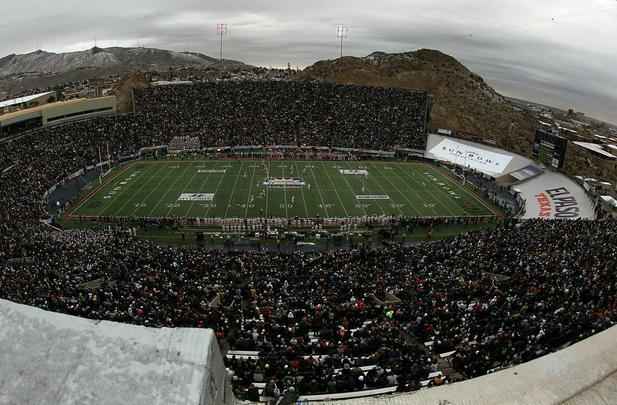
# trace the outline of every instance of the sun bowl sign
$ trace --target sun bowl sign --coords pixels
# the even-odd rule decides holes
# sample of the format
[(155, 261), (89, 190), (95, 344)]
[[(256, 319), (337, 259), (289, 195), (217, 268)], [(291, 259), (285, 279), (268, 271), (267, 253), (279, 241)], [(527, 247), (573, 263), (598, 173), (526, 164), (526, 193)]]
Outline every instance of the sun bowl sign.
[(462, 166), (474, 169), (484, 173), (498, 174), (502, 174), (514, 157), (508, 155), (499, 153), (453, 140), (445, 138), (428, 151), (430, 155), (439, 160), (453, 163)]

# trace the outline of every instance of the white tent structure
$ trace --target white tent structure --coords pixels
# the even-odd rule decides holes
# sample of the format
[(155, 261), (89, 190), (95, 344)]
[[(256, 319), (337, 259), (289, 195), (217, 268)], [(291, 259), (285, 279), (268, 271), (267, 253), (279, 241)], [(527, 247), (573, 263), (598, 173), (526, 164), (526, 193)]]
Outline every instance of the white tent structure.
[(470, 168), (495, 178), (535, 165), (532, 161), (522, 156), (497, 148), (461, 139), (433, 134), (429, 134), (425, 154), (425, 158), (449, 163), (464, 167)]
[(21, 405), (36, 404), (75, 405), (79, 404), (208, 405), (232, 403), (233, 397), (226, 383), (227, 377), (221, 353), (212, 330), (179, 328), (175, 329), (155, 329), (104, 321), (95, 321), (59, 314), (0, 300), (0, 404)]

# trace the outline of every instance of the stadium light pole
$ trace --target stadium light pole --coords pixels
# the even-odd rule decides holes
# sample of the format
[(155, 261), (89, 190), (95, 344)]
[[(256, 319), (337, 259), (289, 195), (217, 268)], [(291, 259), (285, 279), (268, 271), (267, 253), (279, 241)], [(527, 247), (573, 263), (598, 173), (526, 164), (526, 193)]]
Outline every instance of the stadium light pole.
[(223, 63), (223, 39), (225, 35), (226, 37), (228, 30), (228, 24), (224, 24), (220, 23), (222, 24), (217, 24), (217, 34), (219, 35), (220, 39), (220, 60), (221, 66)]
[(340, 25), (337, 25), (337, 38), (340, 39), (340, 56), (342, 59), (343, 55), (343, 43), (345, 38), (346, 40), (348, 33), (348, 27), (342, 24), (338, 24)]

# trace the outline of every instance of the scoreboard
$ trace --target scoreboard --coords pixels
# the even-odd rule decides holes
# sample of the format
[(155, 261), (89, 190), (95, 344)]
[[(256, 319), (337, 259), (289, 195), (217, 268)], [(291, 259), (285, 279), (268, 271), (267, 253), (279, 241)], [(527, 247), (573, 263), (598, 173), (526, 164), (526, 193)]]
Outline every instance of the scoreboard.
[(533, 154), (535, 159), (555, 169), (562, 169), (565, 161), (567, 146), (568, 142), (566, 138), (561, 137), (556, 130), (537, 129), (533, 147)]

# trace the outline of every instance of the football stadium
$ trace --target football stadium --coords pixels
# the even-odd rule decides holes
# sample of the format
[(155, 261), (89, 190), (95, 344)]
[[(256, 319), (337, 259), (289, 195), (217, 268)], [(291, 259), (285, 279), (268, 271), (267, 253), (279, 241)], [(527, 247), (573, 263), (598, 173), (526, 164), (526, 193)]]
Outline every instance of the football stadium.
[[(459, 227), (445, 226), (434, 230), (453, 234), (465, 228), (491, 227), (511, 206), (500, 206), (473, 183), (468, 183), (463, 172), (457, 172), (424, 156), (431, 102), (426, 92), (359, 86), (338, 86), (326, 83), (261, 81), (257, 82), (185, 83), (154, 86), (135, 92), (135, 116), (158, 120), (161, 126), (182, 125), (190, 135), (169, 133), (167, 142), (147, 143), (130, 156), (114, 156), (107, 141), (96, 151), (89, 177), (80, 171), (70, 176), (75, 184), (55, 189), (46, 197), (61, 226), (81, 229), (101, 225), (144, 225), (159, 229), (144, 236), (167, 242), (203, 241), (204, 235), (219, 242), (231, 234), (240, 235), (246, 240), (259, 242), (262, 234), (291, 235), (318, 228), (341, 238), (390, 230), (392, 224), (419, 224), (414, 229), (416, 238), (432, 234), (434, 225), (458, 223)], [(393, 146), (376, 149), (370, 131), (379, 131)], [(316, 104), (323, 105), (324, 122), (315, 121), (311, 109)], [(359, 131), (345, 140), (333, 133), (343, 134), (350, 125), (359, 125)], [(314, 244), (316, 234), (301, 234), (308, 245)], [(245, 98), (252, 101), (233, 106), (234, 100)], [(202, 136), (205, 127), (217, 129)], [(271, 103), (260, 102), (264, 96), (272, 98)], [(188, 118), (186, 110), (194, 110)]]
[[(117, 95), (64, 101), (52, 100), (48, 92), (3, 102), (8, 112), (0, 115), (0, 349), (0, 404), (351, 404), (614, 404), (617, 369), (617, 225), (587, 183), (504, 144), (474, 140), (433, 126), (434, 98), (427, 90), (288, 77), (237, 79), (224, 71), (218, 79), (123, 82)], [(542, 157), (551, 152), (545, 141)], [(31, 106), (38, 97), (46, 103)]]

